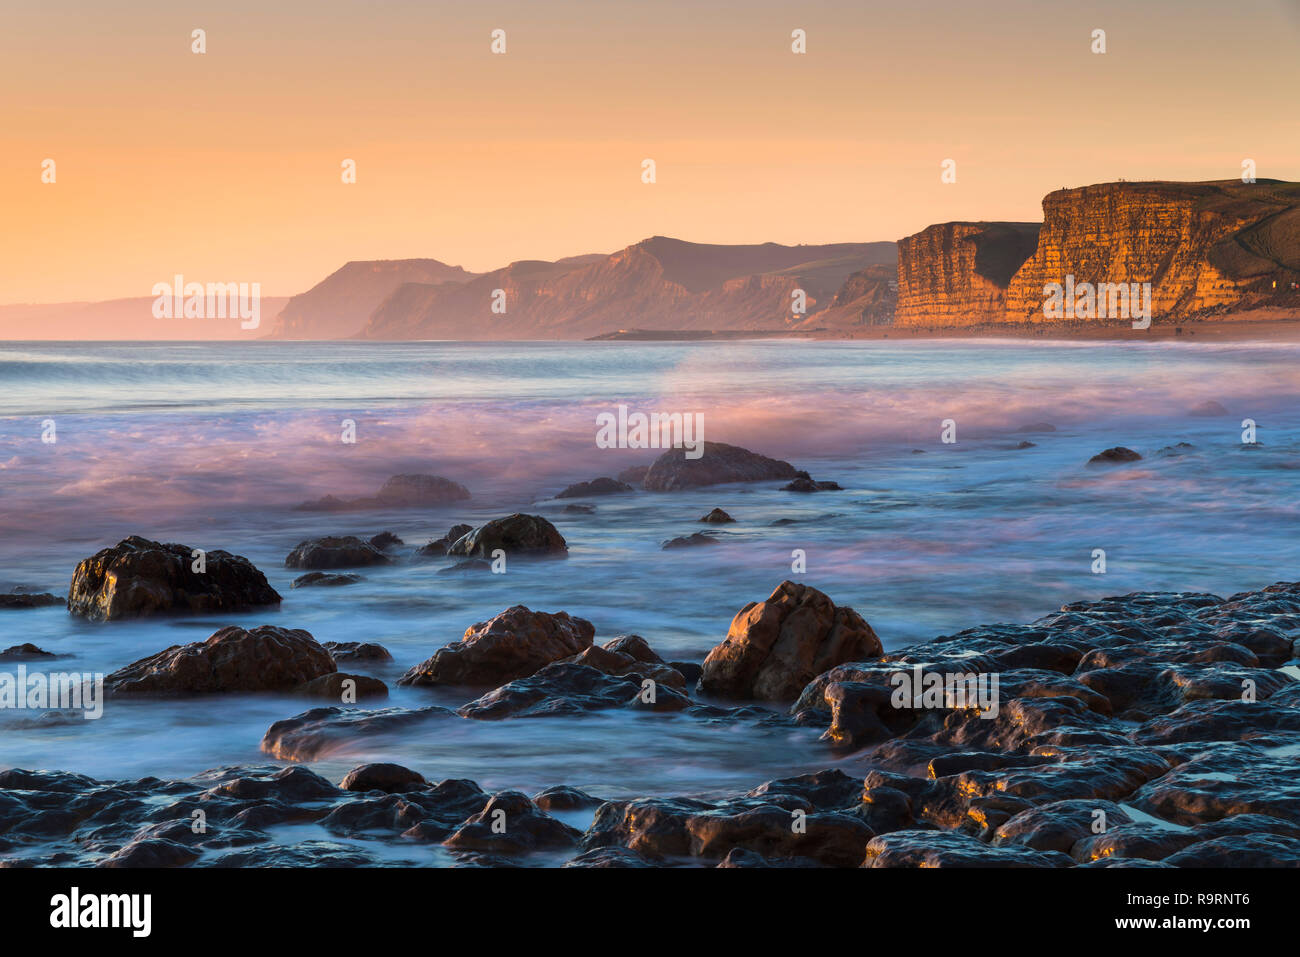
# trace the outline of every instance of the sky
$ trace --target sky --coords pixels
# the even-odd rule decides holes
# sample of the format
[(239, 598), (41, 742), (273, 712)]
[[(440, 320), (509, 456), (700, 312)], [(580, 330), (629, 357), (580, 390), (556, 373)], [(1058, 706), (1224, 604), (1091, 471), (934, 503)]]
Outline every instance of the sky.
[[(849, 0), (457, 2), (245, 2), (58, 2), (22, 5), (6, 0), (0, 34), (0, 303), (61, 302), (147, 296), (160, 281), (259, 282), (266, 297), (300, 293), (349, 260), (430, 257), (481, 272), (518, 260), (614, 251), (655, 234), (713, 243), (822, 243), (897, 239), (938, 221), (1041, 219), (1041, 197), (1052, 189), (1120, 179), (1226, 179), (1240, 177), (1242, 159), (1255, 159), (1259, 177), (1300, 180), (1300, 0), (1027, 2), (1019, 0)], [(192, 53), (193, 30), (206, 31), (206, 53)], [(791, 52), (795, 29), (806, 31), (806, 54)], [(1106, 54), (1091, 52), (1095, 29), (1106, 31)], [(644, 159), (655, 161), (656, 183), (641, 182)], [(490, 51), (496, 29), (505, 30), (506, 53)], [(955, 160), (956, 182), (940, 181), (946, 159)], [(342, 163), (356, 163), (356, 183), (342, 182)], [(41, 182), (46, 159), (54, 159), (54, 183)]]

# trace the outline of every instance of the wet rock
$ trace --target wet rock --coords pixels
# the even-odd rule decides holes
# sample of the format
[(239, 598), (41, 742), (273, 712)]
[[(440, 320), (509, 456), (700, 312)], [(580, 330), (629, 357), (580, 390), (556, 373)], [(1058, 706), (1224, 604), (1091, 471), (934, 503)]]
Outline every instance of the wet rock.
[(28, 661), (59, 657), (54, 654), (43, 650), (31, 643), (24, 643), (7, 648), (0, 652), (0, 661)]
[(355, 536), (331, 536), (301, 542), (287, 555), (284, 563), (286, 567), (306, 569), (326, 569), (343, 567), (388, 564), (391, 560), (379, 549)]
[(538, 809), (525, 794), (515, 791), (504, 791), (494, 795), (480, 812), (471, 817), (442, 843), (450, 848), (508, 854), (523, 853), (539, 849), (573, 846), (582, 838), (582, 833)]
[(637, 660), (630, 655), (593, 646), (577, 655), (562, 661), (594, 668), (606, 674), (618, 676), (634, 674), (674, 689), (684, 691), (687, 684), (683, 675), (667, 665)]
[(1163, 862), (1171, 866), (1185, 868), (1300, 868), (1300, 838), (1253, 834), (1239, 837), (1225, 837), (1193, 844), (1169, 856)]
[(404, 733), (432, 721), (455, 718), (455, 713), (446, 708), (430, 706), (419, 709), (392, 708), (379, 710), (333, 707), (316, 708), (272, 724), (262, 739), (261, 750), (281, 760), (296, 761), (312, 761), (320, 759), (338, 749), (375, 736)]
[(804, 867), (817, 867), (821, 866), (817, 861), (807, 858), (770, 859), (760, 854), (741, 847), (735, 847), (715, 867), (723, 869), (745, 868)]
[(451, 527), (449, 531), (440, 539), (431, 541), (420, 547), (415, 553), (417, 558), (432, 558), (446, 555), (452, 544), (472, 530), (471, 526), (464, 524), (458, 524)]
[(1195, 449), (1195, 446), (1190, 443), (1184, 442), (1179, 442), (1174, 445), (1160, 448), (1156, 454), (1162, 457), (1173, 457), (1180, 456)]
[(653, 651), (646, 640), (638, 635), (631, 634), (617, 636), (603, 644), (603, 648), (607, 651), (628, 656), (635, 661), (653, 664), (664, 664), (663, 659)]
[(403, 766), (391, 763), (371, 763), (358, 766), (350, 770), (339, 785), (341, 790), (362, 792), (379, 791), (392, 794), (428, 788), (428, 783), (421, 774)]
[(200, 855), (199, 851), (182, 844), (165, 840), (145, 840), (130, 843), (114, 854), (100, 862), (99, 866), (107, 868), (157, 868), (185, 866), (195, 861)]
[(104, 686), (113, 694), (197, 694), (242, 691), (266, 691), (287, 690), (336, 671), (335, 661), (307, 631), (264, 625), (248, 630), (235, 626), (220, 629), (205, 641), (171, 647), (150, 657), (139, 660), (107, 676)]
[(1100, 466), (1122, 464), (1141, 460), (1142, 456), (1133, 450), (1125, 447), (1111, 447), (1093, 456), (1088, 462), (1089, 466)]
[(702, 676), (703, 672), (703, 668), (701, 664), (693, 662), (674, 661), (668, 663), (669, 667), (680, 673), (684, 677), (687, 687), (694, 687)]
[(805, 471), (798, 471), (793, 481), (781, 488), (782, 491), (789, 491), (805, 493), (833, 490), (841, 490), (840, 486), (832, 481), (816, 481)]
[(398, 536), (388, 531), (384, 531), (374, 536), (369, 540), (369, 544), (382, 551), (404, 544), (403, 540)]
[(547, 664), (575, 655), (592, 645), (595, 629), (589, 621), (562, 613), (533, 612), (521, 604), (505, 610), (486, 622), (480, 622), (467, 629), (461, 641), (444, 647), (424, 662), (408, 671), (398, 682), (405, 685), (437, 685), (441, 684), (486, 685), (499, 684), (531, 675)]
[(308, 681), (293, 688), (292, 693), (299, 696), (317, 698), (345, 703), (353, 703), (358, 700), (388, 697), (388, 690), (383, 681), (369, 676), (333, 672)]
[(533, 801), (540, 809), (547, 811), (558, 810), (563, 811), (584, 809), (598, 807), (603, 801), (577, 788), (561, 785), (557, 785), (546, 789), (534, 796)]
[(555, 527), (543, 517), (518, 513), (506, 517), (493, 520), (467, 533), (449, 546), (446, 554), (489, 559), (494, 551), (501, 549), (510, 557), (518, 555), (545, 555), (560, 556), (567, 555), (567, 543)]
[(866, 844), (864, 867), (991, 868), (1064, 867), (1074, 862), (1066, 855), (1053, 851), (1039, 851), (1013, 844), (998, 846), (986, 844), (971, 836), (953, 831), (904, 830), (876, 836)]
[(65, 604), (66, 599), (49, 593), (33, 593), (15, 592), (11, 593), (0, 594), (0, 610), (9, 609), (25, 609)]
[(658, 866), (655, 862), (630, 849), (611, 845), (587, 851), (564, 864), (564, 868), (642, 868)]
[(270, 774), (260, 773), (241, 773), (211, 788), (208, 793), (212, 795), (230, 797), (246, 801), (271, 799), (294, 803), (333, 799), (339, 796), (339, 789), (324, 778), (304, 767), (288, 767)]
[(330, 641), (322, 643), (322, 647), (329, 651), (336, 662), (351, 661), (391, 661), (392, 657), (386, 648), (376, 643), (362, 642), (349, 642)]
[(691, 855), (706, 858), (724, 858), (733, 848), (742, 848), (769, 858), (808, 858), (827, 866), (838, 867), (856, 866), (862, 861), (865, 843), (873, 837), (872, 831), (855, 815), (837, 811), (791, 811), (772, 805), (737, 810), (721, 808), (692, 815), (685, 820)]
[[(864, 786), (860, 778), (851, 777), (837, 769), (828, 770), (765, 782), (747, 793), (746, 797), (760, 797), (774, 804), (789, 809), (796, 807), (824, 810), (851, 808), (860, 802)], [(790, 798), (796, 799), (791, 804)]]
[[(643, 678), (638, 674), (610, 675), (587, 666), (560, 661), (547, 666), (529, 677), (512, 681), (456, 710), (463, 717), (480, 720), (567, 715), (630, 705), (643, 689)], [(656, 705), (661, 709), (678, 710), (691, 702), (684, 695), (665, 686), (655, 688)]]
[(728, 697), (781, 701), (794, 700), (814, 677), (843, 662), (881, 656), (881, 642), (866, 621), (849, 607), (837, 607), (826, 595), (806, 585), (786, 581), (781, 583), (765, 602), (747, 604), (733, 619), (727, 638), (706, 656), (700, 686), (707, 693)]
[(576, 498), (625, 493), (635, 491), (630, 484), (608, 477), (601, 477), (588, 482), (580, 482), (569, 486), (555, 496), (559, 499)]
[(296, 588), (314, 586), (340, 586), (357, 583), (363, 580), (362, 576), (354, 574), (335, 574), (320, 572), (310, 572), (295, 579), (291, 587)]
[(69, 612), (95, 620), (111, 620), (165, 613), (194, 613), (211, 614), (279, 604), (282, 598), (268, 583), (263, 573), (245, 558), (218, 549), (204, 553), (202, 573), (194, 571), (194, 550), (184, 545), (159, 543), (134, 535), (79, 562), (74, 572), (67, 601)]
[(1108, 828), (1116, 825), (1132, 823), (1130, 817), (1115, 803), (1108, 801), (1067, 800), (1041, 805), (1019, 812), (997, 828), (992, 840), (993, 845), (1015, 844), (1043, 851), (1057, 851), (1068, 854), (1077, 842), (1092, 837), (1098, 827)]
[[(1233, 815), (1251, 814), (1264, 815), (1300, 825), (1300, 783), (1294, 775), (1294, 759), (1252, 743), (1213, 743), (1165, 774), (1151, 779), (1127, 802), (1139, 810), (1175, 824), (1189, 826), (1214, 822)], [(1293, 749), (1300, 739), (1293, 735), (1290, 744)]]
[(667, 550), (699, 546), (714, 545), (721, 544), (714, 538), (705, 532), (695, 532), (690, 535), (673, 538), (662, 543), (662, 549)]
[(651, 465), (642, 482), (643, 488), (653, 491), (671, 491), (727, 483), (795, 479), (798, 472), (790, 463), (766, 457), (739, 447), (715, 442), (704, 442), (701, 456), (693, 459), (687, 458), (685, 448), (676, 448), (665, 452)]
[(699, 519), (701, 523), (719, 524), (734, 523), (735, 519), (726, 512), (720, 508), (715, 508)]
[(689, 798), (648, 798), (629, 801), (610, 801), (600, 806), (591, 825), (582, 837), (582, 847), (586, 850), (617, 845), (650, 857), (685, 856), (690, 855), (691, 839), (686, 823), (692, 815), (714, 809), (714, 805)]

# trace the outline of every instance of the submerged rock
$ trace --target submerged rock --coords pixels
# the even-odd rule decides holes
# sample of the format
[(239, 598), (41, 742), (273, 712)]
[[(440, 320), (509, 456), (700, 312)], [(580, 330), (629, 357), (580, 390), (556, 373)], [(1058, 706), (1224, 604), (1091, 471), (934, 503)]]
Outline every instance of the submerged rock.
[(821, 481), (813, 480), (807, 471), (799, 471), (793, 481), (782, 487), (781, 491), (789, 491), (805, 493), (809, 493), (821, 491), (842, 490), (836, 482), (830, 481)]
[(264, 625), (248, 630), (235, 626), (220, 629), (205, 641), (171, 647), (150, 657), (139, 660), (107, 676), (104, 687), (114, 694), (197, 694), (242, 691), (290, 690), (336, 670), (336, 664), (330, 654), (307, 631)]
[(717, 545), (721, 543), (710, 534), (703, 532), (696, 532), (686, 536), (678, 537), (663, 542), (662, 549), (667, 550), (700, 546)]
[(388, 690), (383, 681), (369, 676), (332, 672), (304, 683), (292, 689), (292, 693), (299, 696), (319, 698), (347, 703), (353, 703), (358, 700), (388, 696)]
[(501, 548), (510, 558), (519, 555), (567, 555), (567, 544), (563, 537), (549, 521), (540, 516), (518, 513), (491, 521), (467, 533), (449, 546), (447, 550), (448, 555), (491, 559), (494, 551)]
[(9, 661), (16, 661), (35, 660), (59, 657), (54, 654), (43, 650), (31, 643), (24, 643), (7, 648), (0, 652), (0, 660)]
[[(196, 556), (196, 550), (181, 544), (163, 544), (134, 535), (81, 561), (74, 572), (67, 601), (69, 612), (95, 620), (113, 620), (164, 613), (209, 613), (234, 611), (279, 604), (282, 597), (269, 585), (263, 573), (245, 558), (218, 549)], [(202, 571), (194, 571), (197, 562)]]
[(1111, 447), (1093, 456), (1088, 462), (1088, 466), (1101, 466), (1127, 463), (1141, 460), (1142, 456), (1133, 450), (1125, 447)]
[(843, 662), (878, 657), (883, 653), (879, 639), (865, 620), (849, 607), (837, 607), (826, 595), (809, 586), (785, 581), (764, 602), (747, 604), (733, 619), (726, 639), (712, 650), (704, 661), (700, 687), (707, 693), (727, 697), (779, 701), (794, 700), (814, 677)]
[(452, 544), (472, 530), (472, 527), (466, 524), (458, 524), (451, 527), (449, 531), (440, 539), (431, 541), (417, 549), (416, 554), (417, 558), (430, 558), (446, 555)]
[(284, 563), (286, 567), (308, 569), (326, 569), (343, 567), (387, 564), (392, 560), (373, 545), (355, 536), (330, 536), (301, 542), (287, 555)]
[(376, 643), (364, 642), (346, 642), (330, 641), (321, 643), (323, 647), (328, 650), (336, 662), (353, 660), (360, 661), (389, 661), (393, 660), (391, 655), (385, 647)]
[(297, 588), (315, 586), (323, 587), (340, 586), (357, 583), (363, 580), (362, 576), (354, 574), (332, 574), (321, 572), (310, 572), (295, 579), (290, 587)]
[(626, 493), (634, 491), (633, 487), (629, 484), (609, 477), (602, 477), (586, 482), (580, 482), (569, 486), (555, 496), (558, 499), (574, 498)]
[(469, 499), (471, 494), (463, 485), (437, 475), (421, 474), (403, 474), (390, 477), (375, 496), (345, 499), (331, 495), (297, 506), (297, 510), (336, 512), (370, 509), (441, 506)]
[(11, 593), (0, 594), (0, 610), (9, 609), (25, 609), (66, 604), (65, 598), (48, 593), (37, 593), (13, 592)]
[(594, 626), (584, 619), (572, 617), (564, 612), (553, 613), (536, 612), (517, 604), (488, 620), (469, 627), (459, 642), (445, 646), (424, 662), (409, 670), (398, 682), (404, 685), (496, 685), (531, 675), (549, 663), (572, 656), (591, 646), (594, 636)]
[(701, 518), (700, 522), (705, 523), (718, 524), (733, 523), (736, 521), (729, 514), (720, 508), (715, 508)]
[(795, 479), (798, 471), (788, 462), (769, 458), (742, 448), (717, 442), (704, 442), (701, 457), (688, 459), (684, 448), (672, 449), (663, 453), (649, 468), (642, 482), (643, 488), (653, 491), (669, 491), (727, 483)]

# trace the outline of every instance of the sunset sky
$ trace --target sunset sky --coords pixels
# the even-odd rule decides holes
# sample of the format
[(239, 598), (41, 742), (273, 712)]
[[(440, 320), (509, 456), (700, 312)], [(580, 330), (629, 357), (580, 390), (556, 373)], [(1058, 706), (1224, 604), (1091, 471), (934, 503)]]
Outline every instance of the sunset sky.
[[(98, 2), (44, 2), (5, 10), (0, 43), (0, 211), (0, 304), (138, 297), (178, 272), (195, 281), (260, 281), (264, 296), (292, 295), (352, 259), (432, 257), (479, 272), (516, 260), (612, 251), (657, 233), (705, 243), (818, 243), (894, 239), (947, 219), (1041, 219), (1040, 197), (1054, 188), (1118, 179), (1222, 179), (1238, 177), (1243, 157), (1257, 160), (1259, 177), (1300, 179), (1300, 0), (1163, 0), (1074, 3), (1001, 0), (738, 2), (679, 0), (611, 5), (601, 2), (302, 2)], [(1089, 52), (1094, 28), (1107, 30), (1107, 54)], [(957, 161), (957, 184), (940, 183), (940, 162)], [(490, 53), (490, 32), (506, 30), (507, 54)], [(191, 30), (206, 29), (207, 53), (191, 53)], [(790, 52), (794, 28), (807, 31), (807, 54)], [(656, 160), (658, 183), (640, 182), (644, 158)], [(357, 161), (357, 184), (340, 182), (345, 158)], [(40, 182), (45, 158), (56, 161), (57, 183)]]

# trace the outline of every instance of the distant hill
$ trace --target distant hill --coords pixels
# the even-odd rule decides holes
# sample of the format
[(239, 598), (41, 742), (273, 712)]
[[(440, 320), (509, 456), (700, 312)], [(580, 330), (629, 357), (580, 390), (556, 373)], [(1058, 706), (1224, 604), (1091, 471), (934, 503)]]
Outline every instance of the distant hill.
[[(867, 266), (896, 264), (896, 246), (891, 242), (799, 246), (699, 244), (655, 236), (607, 256), (584, 256), (556, 262), (521, 261), (459, 284), (413, 283), (396, 288), (376, 309), (357, 337), (373, 339), (579, 339), (633, 327), (642, 330), (744, 330), (793, 328), (808, 316), (827, 307), (849, 276)], [(794, 291), (803, 290), (807, 312), (799, 316), (792, 311)], [(504, 291), (504, 313), (492, 311), (497, 289)]]
[(348, 263), (305, 292), (292, 297), (269, 325), (267, 333), (271, 338), (290, 339), (333, 339), (351, 337), (360, 330), (376, 307), (404, 284), (461, 284), (473, 279), (475, 275), (458, 266), (451, 266), (434, 259), (403, 260), (352, 261)]

